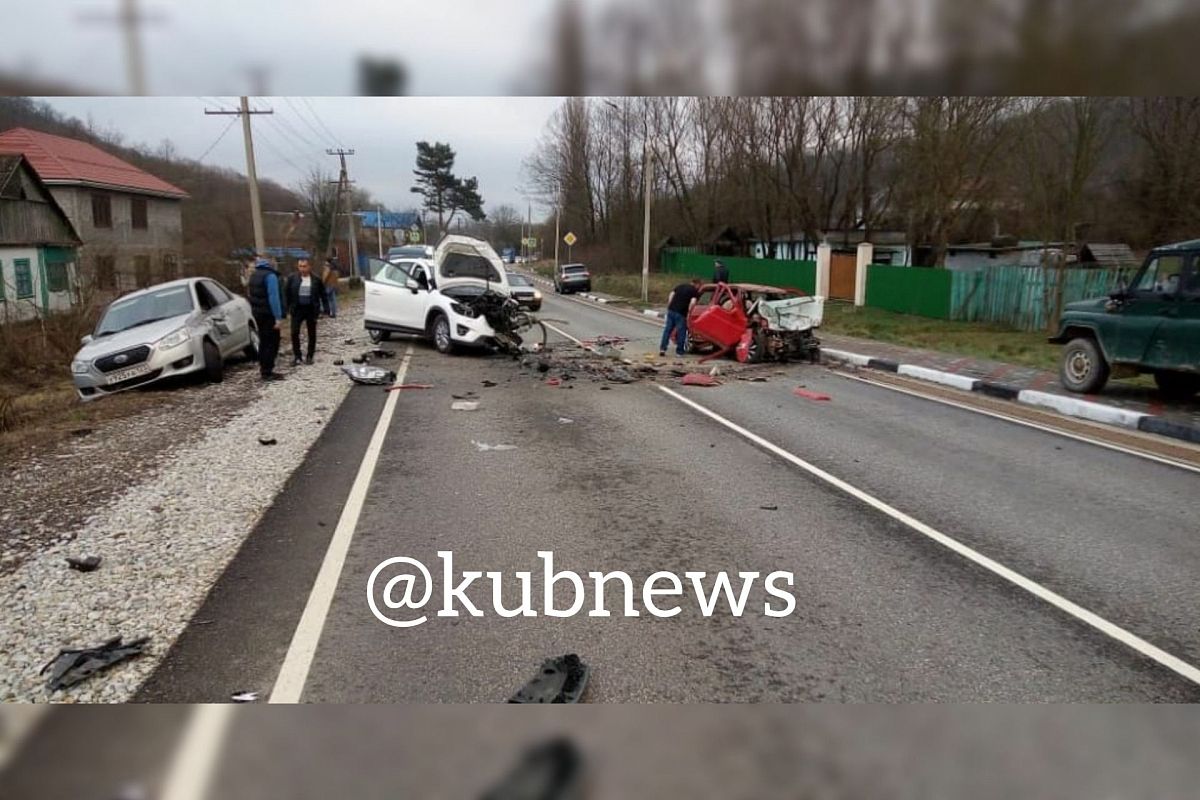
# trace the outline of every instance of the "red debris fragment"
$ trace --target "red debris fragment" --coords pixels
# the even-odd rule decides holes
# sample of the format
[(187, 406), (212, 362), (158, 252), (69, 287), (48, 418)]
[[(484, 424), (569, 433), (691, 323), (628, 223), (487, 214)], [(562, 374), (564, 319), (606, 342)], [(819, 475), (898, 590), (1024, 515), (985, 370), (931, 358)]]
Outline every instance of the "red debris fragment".
[(545, 383), (549, 386), (558, 386), (561, 384), (561, 380), (558, 378), (548, 378)]
[(829, 395), (805, 389), (800, 386), (792, 391), (797, 396), (816, 401), (829, 401), (832, 399)]
[(431, 389), (435, 387), (431, 384), (400, 384), (385, 388), (385, 391), (391, 391), (411, 389)]
[(707, 386), (715, 386), (720, 385), (720, 381), (713, 376), (708, 374), (698, 373), (688, 373), (683, 376), (681, 382), (684, 385)]

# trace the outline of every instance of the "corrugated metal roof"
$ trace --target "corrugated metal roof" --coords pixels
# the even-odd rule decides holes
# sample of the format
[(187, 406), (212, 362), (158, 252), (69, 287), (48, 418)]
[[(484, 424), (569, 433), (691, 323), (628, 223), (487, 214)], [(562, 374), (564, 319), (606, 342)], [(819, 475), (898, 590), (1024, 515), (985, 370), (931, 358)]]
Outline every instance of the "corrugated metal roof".
[(39, 177), (46, 183), (75, 183), (99, 186), (126, 191), (179, 198), (188, 197), (183, 190), (88, 143), (25, 128), (14, 128), (0, 133), (0, 152), (23, 154)]
[(1091, 257), (1090, 261), (1110, 267), (1116, 267), (1132, 265), (1137, 263), (1137, 259), (1131, 247), (1123, 243), (1089, 243), (1083, 246), (1081, 256), (1085, 256), (1090, 253)]

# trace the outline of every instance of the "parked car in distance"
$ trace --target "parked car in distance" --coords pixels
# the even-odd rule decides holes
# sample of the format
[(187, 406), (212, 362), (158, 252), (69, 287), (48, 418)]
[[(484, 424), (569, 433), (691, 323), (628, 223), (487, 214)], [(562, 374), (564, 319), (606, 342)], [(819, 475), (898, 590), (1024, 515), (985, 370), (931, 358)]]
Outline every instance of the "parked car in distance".
[(508, 278), (512, 296), (523, 306), (535, 311), (540, 309), (542, 304), (542, 294), (527, 276), (517, 273), (509, 273)]
[(559, 293), (568, 293), (582, 291), (591, 291), (590, 273), (584, 263), (560, 264), (554, 276), (555, 291)]
[(482, 313), (490, 298), (507, 299), (511, 294), (507, 273), (499, 256), (487, 242), (467, 236), (451, 235), (442, 239), (431, 257), (408, 259), (394, 257), (384, 261), (370, 258), (364, 305), (364, 326), (374, 342), (388, 339), (392, 333), (418, 335), (430, 339), (440, 353), (450, 353), (459, 346), (486, 347), (496, 342), (496, 332)]
[(80, 398), (87, 401), (170, 377), (202, 372), (210, 382), (222, 381), (225, 359), (239, 353), (255, 359), (259, 340), (248, 301), (210, 278), (189, 278), (164, 283), (128, 294), (113, 301), (103, 312), (92, 334), (82, 337), (82, 347), (71, 362), (73, 381)]
[(1153, 248), (1131, 282), (1108, 296), (1067, 304), (1055, 335), (1048, 341), (1064, 345), (1060, 366), (1060, 381), (1067, 390), (1080, 393), (1099, 393), (1110, 377), (1123, 378), (1151, 372), (1163, 395), (1182, 400), (1200, 392), (1200, 239)]

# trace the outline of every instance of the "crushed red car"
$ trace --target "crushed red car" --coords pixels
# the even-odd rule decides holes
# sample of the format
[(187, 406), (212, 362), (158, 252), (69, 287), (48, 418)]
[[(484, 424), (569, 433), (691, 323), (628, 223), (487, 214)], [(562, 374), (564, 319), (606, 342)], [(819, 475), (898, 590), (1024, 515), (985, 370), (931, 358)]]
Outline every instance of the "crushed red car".
[(814, 334), (823, 316), (823, 298), (810, 296), (796, 290), (746, 283), (718, 283), (702, 286), (698, 299), (688, 315), (688, 332), (692, 353), (709, 353), (704, 360), (733, 353), (739, 362), (752, 363), (768, 361), (808, 360), (815, 363), (819, 360), (820, 342)]

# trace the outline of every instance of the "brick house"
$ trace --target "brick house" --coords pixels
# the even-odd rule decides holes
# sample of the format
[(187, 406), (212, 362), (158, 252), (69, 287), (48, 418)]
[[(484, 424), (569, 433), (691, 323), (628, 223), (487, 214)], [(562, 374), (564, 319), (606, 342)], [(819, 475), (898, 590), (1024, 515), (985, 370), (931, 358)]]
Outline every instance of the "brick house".
[(77, 264), (80, 283), (104, 294), (118, 294), (180, 276), (183, 236), (181, 203), (187, 192), (86, 142), (24, 128), (14, 128), (0, 133), (0, 153), (21, 153), (65, 213), (82, 242)]

